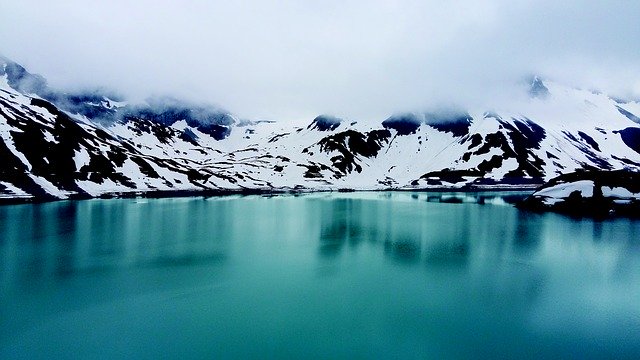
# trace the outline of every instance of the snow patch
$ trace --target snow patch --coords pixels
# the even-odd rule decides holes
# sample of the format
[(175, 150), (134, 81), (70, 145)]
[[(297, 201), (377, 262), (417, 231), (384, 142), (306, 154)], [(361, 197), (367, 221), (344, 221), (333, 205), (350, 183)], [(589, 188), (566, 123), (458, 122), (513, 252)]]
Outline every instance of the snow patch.
[(77, 149), (75, 152), (74, 161), (76, 166), (76, 170), (79, 171), (84, 165), (88, 165), (90, 161), (90, 156), (86, 149), (83, 147), (78, 151)]
[(623, 187), (609, 187), (603, 186), (602, 189), (603, 196), (621, 199), (640, 199), (640, 193), (632, 193), (627, 189)]
[(50, 194), (60, 199), (65, 199), (69, 197), (70, 192), (61, 190), (44, 178), (42, 177), (31, 174), (28, 176), (36, 183), (45, 191)]
[(0, 181), (0, 185), (4, 186), (6, 188), (5, 192), (9, 192), (9, 194), (6, 194), (0, 193), (0, 197), (7, 198), (28, 198), (33, 196), (31, 195), (19, 188), (10, 183)]
[(560, 184), (539, 190), (533, 195), (537, 196), (546, 197), (545, 203), (551, 205), (567, 197), (572, 193), (576, 191), (579, 191), (582, 197), (588, 198), (593, 196), (594, 181), (588, 180), (581, 180), (576, 182)]

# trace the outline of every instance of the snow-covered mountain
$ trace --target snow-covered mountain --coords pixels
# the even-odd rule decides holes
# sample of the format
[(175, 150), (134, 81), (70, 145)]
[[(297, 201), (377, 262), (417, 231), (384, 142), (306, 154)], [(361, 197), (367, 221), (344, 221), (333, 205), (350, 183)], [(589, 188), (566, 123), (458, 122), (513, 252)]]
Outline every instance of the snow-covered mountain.
[(640, 103), (615, 100), (603, 94), (570, 88), (536, 78), (532, 80), (529, 100), (509, 109), (397, 114), (379, 123), (346, 121), (326, 115), (298, 122), (248, 121), (216, 108), (194, 105), (166, 98), (154, 99), (133, 106), (117, 96), (99, 91), (75, 94), (62, 93), (49, 88), (42, 77), (28, 73), (24, 68), (6, 59), (0, 60), (0, 198), (42, 199), (101, 196), (106, 194), (175, 191), (265, 190), (270, 191), (301, 189), (327, 190), (338, 189), (398, 189), (504, 187), (538, 185), (558, 175), (580, 169), (619, 169), (640, 170)]

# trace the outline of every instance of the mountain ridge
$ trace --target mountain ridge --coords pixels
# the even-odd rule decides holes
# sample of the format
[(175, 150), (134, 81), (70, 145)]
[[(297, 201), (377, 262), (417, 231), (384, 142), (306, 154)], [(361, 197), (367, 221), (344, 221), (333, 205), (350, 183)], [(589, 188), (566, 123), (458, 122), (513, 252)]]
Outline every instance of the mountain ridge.
[[(43, 77), (32, 75), (16, 63), (9, 72), (6, 60), (0, 69), (0, 152), (5, 160), (0, 167), (0, 198), (29, 200), (172, 192), (236, 192), (358, 189), (363, 190), (398, 189), (494, 189), (534, 187), (558, 175), (581, 169), (640, 171), (640, 125), (634, 120), (640, 112), (640, 104), (636, 102), (621, 103), (602, 94), (565, 87), (536, 77), (532, 82), (530, 101), (516, 111), (450, 111), (396, 114), (379, 123), (348, 121), (329, 115), (321, 115), (303, 125), (242, 120), (222, 110), (177, 101), (137, 106), (96, 93), (85, 97), (80, 94), (61, 94), (47, 87)], [(19, 79), (33, 79), (38, 86), (24, 87)], [(73, 107), (67, 103), (71, 97), (75, 102)]]

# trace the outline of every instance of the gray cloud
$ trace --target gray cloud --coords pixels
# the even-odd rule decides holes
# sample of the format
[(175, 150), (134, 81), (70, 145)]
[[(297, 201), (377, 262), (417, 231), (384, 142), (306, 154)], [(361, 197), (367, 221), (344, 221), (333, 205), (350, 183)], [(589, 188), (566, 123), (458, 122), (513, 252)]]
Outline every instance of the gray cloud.
[(49, 79), (52, 86), (68, 88), (104, 85), (139, 99), (154, 94), (169, 94), (200, 102), (216, 103), (244, 117), (281, 119), (312, 118), (319, 113), (330, 113), (358, 120), (381, 119), (393, 112), (419, 110), (437, 106), (489, 106), (505, 101), (518, 91), (518, 80), (535, 73), (575, 86), (601, 89), (619, 96), (640, 96), (640, 25), (640, 1), (463, 0), (454, 2), (426, 1), (260, 1), (84, 1), (76, 0), (44, 2), (31, 0), (15, 1), (2, 0), (2, 20), (0, 24), (0, 52)]

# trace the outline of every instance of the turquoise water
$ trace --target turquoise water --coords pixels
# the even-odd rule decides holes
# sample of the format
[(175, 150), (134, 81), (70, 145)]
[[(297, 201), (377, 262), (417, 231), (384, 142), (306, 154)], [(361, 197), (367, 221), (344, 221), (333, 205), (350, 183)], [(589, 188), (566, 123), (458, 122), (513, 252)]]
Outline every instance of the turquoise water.
[(640, 222), (624, 219), (600, 222), (577, 220), (554, 214), (535, 215), (521, 212), (490, 194), (364, 193), (264, 197), (260, 196), (210, 198), (98, 200), (0, 207), (0, 359), (29, 358), (422, 358), (640, 358)]

